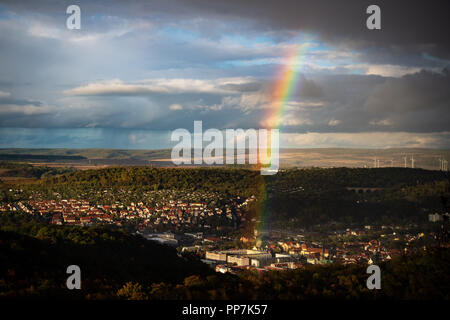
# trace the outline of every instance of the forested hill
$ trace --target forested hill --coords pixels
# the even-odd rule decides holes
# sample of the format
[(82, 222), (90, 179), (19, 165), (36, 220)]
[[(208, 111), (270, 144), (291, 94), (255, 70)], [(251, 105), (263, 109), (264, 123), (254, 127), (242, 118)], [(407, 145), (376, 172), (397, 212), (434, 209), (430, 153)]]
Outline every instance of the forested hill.
[(42, 180), (41, 185), (48, 187), (65, 185), (74, 188), (119, 187), (135, 189), (156, 190), (164, 189), (187, 190), (200, 190), (233, 194), (255, 194), (259, 186), (263, 181), (259, 171), (255, 171), (238, 169), (221, 169), (205, 168), (197, 169), (175, 168), (162, 168), (158, 169), (154, 168), (138, 167), (116, 167), (104, 169), (80, 171), (48, 179)]
[(276, 186), (284, 185), (289, 186), (299, 185), (308, 186), (321, 186), (325, 188), (346, 187), (385, 188), (412, 185), (429, 182), (442, 180), (446, 178), (445, 172), (420, 169), (402, 168), (328, 168), (312, 168), (310, 169), (295, 170), (293, 169), (280, 172), (276, 175), (271, 176), (267, 176), (268, 181)]
[[(140, 237), (127, 234), (123, 231), (102, 227), (55, 226), (38, 222), (26, 215), (1, 213), (0, 218), (0, 297), (17, 297), (100, 298), (105, 295), (114, 295), (123, 284), (130, 281), (149, 282), (178, 282), (193, 274), (207, 275), (213, 272), (201, 261), (178, 257), (175, 249), (146, 240)], [(67, 275), (66, 270), (69, 265), (80, 265), (82, 276), (82, 290), (67, 290), (66, 283)]]
[(54, 168), (46, 166), (34, 166), (30, 164), (23, 163), (7, 162), (0, 161), (0, 179), (3, 177), (9, 177), (32, 178), (39, 179), (63, 174), (76, 171), (76, 169), (72, 167), (67, 167), (57, 168), (59, 167)]
[(298, 185), (324, 188), (347, 187), (361, 187), (384, 188), (414, 185), (436, 181), (445, 180), (447, 176), (442, 172), (419, 169), (389, 168), (370, 169), (360, 168), (338, 168), (324, 169), (320, 168), (304, 169), (293, 169), (282, 171), (272, 176), (261, 176), (258, 171), (242, 169), (214, 168), (197, 168), (193, 169), (179, 168), (163, 168), (159, 169), (143, 167), (117, 167), (104, 169), (80, 171), (43, 180), (41, 184), (48, 185), (66, 184), (71, 186), (96, 187), (132, 186), (159, 189), (184, 189), (216, 191), (225, 191), (245, 194), (251, 191), (256, 191), (261, 184), (276, 187), (294, 187)]

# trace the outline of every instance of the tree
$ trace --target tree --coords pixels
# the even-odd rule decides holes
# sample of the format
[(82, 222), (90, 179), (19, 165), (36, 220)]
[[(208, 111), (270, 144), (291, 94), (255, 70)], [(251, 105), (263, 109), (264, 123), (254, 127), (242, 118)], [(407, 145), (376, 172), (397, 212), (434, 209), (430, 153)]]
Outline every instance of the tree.
[(127, 282), (124, 286), (117, 291), (117, 296), (122, 299), (131, 300), (144, 300), (148, 299), (147, 295), (145, 293), (142, 288), (142, 287), (139, 283)]

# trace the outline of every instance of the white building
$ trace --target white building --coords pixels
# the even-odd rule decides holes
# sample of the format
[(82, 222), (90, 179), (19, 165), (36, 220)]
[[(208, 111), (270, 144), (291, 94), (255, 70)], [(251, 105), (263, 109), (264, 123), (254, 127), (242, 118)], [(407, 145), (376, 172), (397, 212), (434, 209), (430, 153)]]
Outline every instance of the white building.
[(441, 220), (442, 220), (442, 218), (440, 214), (436, 213), (432, 214), (429, 214), (428, 217), (430, 222), (437, 222)]

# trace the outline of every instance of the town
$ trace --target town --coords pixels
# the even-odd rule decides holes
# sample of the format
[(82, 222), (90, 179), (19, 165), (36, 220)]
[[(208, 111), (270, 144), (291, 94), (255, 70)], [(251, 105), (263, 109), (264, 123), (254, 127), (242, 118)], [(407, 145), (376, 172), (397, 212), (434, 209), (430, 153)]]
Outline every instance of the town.
[[(222, 273), (238, 273), (245, 270), (254, 270), (261, 272), (272, 270), (285, 270), (301, 268), (308, 264), (327, 264), (337, 262), (344, 264), (353, 264), (357, 263), (372, 264), (385, 261), (419, 247), (436, 238), (436, 231), (429, 227), (442, 220), (442, 215), (435, 213), (428, 214), (428, 226), (420, 226), (416, 224), (396, 225), (374, 225), (354, 226), (347, 228), (329, 228), (321, 231), (300, 229), (295, 232), (291, 230), (260, 230), (255, 227), (252, 234), (242, 234), (239, 230), (239, 225), (246, 222), (245, 209), (257, 199), (254, 195), (247, 198), (237, 196), (225, 201), (213, 193), (197, 192), (165, 191), (146, 192), (145, 201), (138, 201), (125, 204), (119, 201), (106, 204), (97, 204), (81, 199), (64, 199), (58, 194), (54, 195), (56, 199), (46, 200), (38, 193), (34, 193), (29, 200), (0, 204), (0, 212), (14, 211), (35, 216), (55, 225), (93, 226), (98, 225), (125, 227), (135, 235), (139, 235), (150, 241), (154, 241), (177, 248), (179, 254), (195, 255), (216, 271)], [(256, 227), (259, 222), (255, 217), (251, 221)], [(22, 191), (10, 189), (9, 192), (18, 194)], [(110, 190), (103, 190), (103, 195), (108, 194)]]

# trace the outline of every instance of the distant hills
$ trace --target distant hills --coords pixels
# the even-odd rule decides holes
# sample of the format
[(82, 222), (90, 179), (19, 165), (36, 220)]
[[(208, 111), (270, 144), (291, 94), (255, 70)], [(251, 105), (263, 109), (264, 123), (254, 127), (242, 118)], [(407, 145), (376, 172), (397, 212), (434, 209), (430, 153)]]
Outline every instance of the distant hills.
[[(329, 148), (312, 148), (308, 149), (280, 149), (281, 167), (369, 167), (405, 167), (412, 167), (413, 163), (415, 168), (422, 168), (432, 170), (440, 170), (440, 159), (450, 160), (450, 150), (428, 149), (419, 148), (373, 149)], [(153, 150), (93, 149), (33, 149), (11, 148), (9, 149), (0, 149), (0, 161), (48, 162), (53, 163), (57, 162), (68, 163), (77, 166), (84, 166), (136, 165), (173, 166), (170, 157), (171, 149)]]
[(69, 160), (82, 160), (86, 159), (85, 157), (81, 156), (72, 156), (54, 155), (50, 155), (30, 154), (0, 154), (0, 160), (13, 161), (48, 161)]

